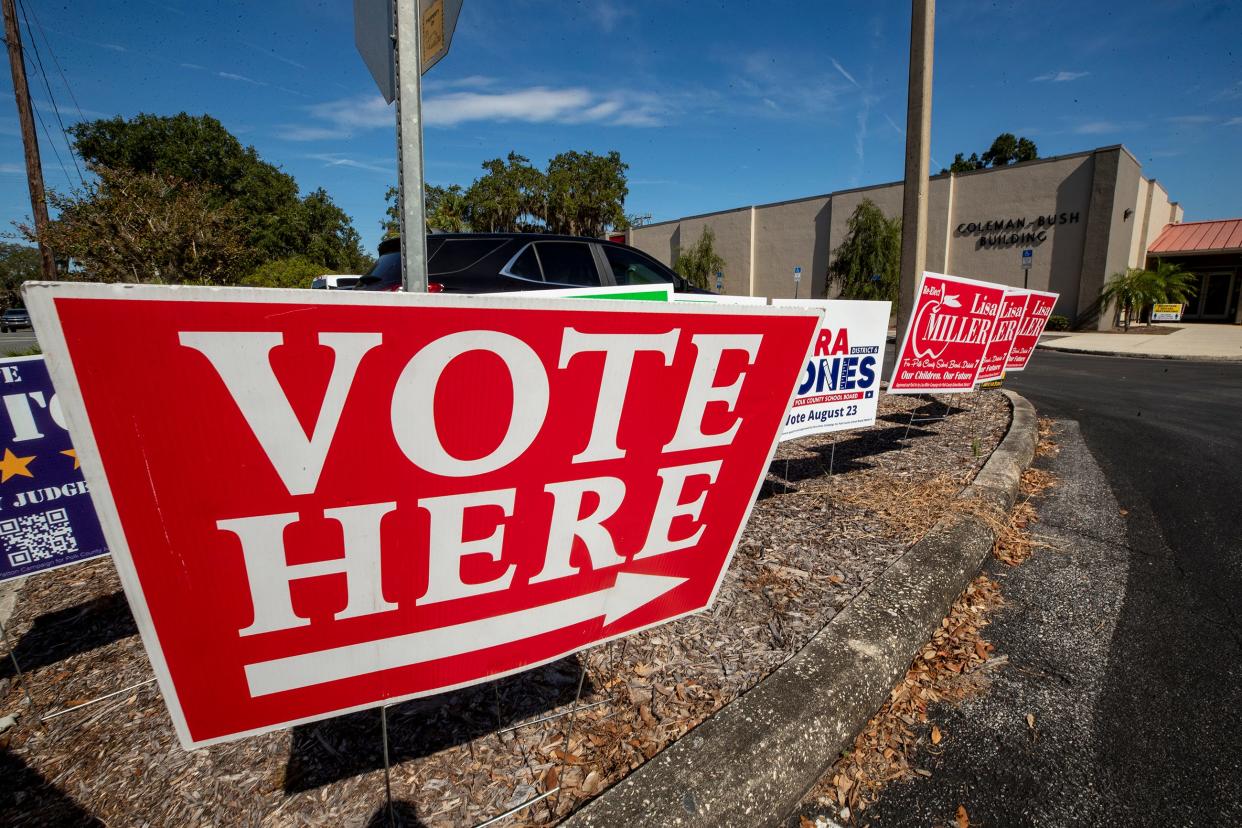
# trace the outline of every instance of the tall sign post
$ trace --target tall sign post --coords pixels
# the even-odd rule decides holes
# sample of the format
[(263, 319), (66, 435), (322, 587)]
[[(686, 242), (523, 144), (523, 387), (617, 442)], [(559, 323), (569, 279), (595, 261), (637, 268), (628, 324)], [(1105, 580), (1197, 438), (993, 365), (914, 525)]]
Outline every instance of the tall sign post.
[(793, 277), (795, 288), (794, 298), (797, 300), (801, 278), (802, 270), (801, 266), (795, 266), (793, 273)]
[(1023, 271), (1023, 288), (1028, 289), (1029, 274), (1033, 261), (1033, 249), (1023, 249), (1021, 253), (1021, 267)]
[(386, 102), (397, 102), (397, 139), (400, 204), (399, 221), (402, 244), (402, 279), (404, 290), (411, 292), (424, 292), (427, 284), (421, 95), (421, 76), (448, 52), (463, 0), (418, 0), (416, 11), (414, 0), (354, 0), (356, 45)]
[(926, 263), (926, 229), (927, 221), (930, 129), (935, 0), (912, 0), (912, 8), (905, 167), (902, 224), (899, 301), (897, 330), (901, 331), (907, 328), (915, 303), (915, 286), (924, 271)]
[(402, 284), (406, 292), (426, 292), (426, 250), (421, 97), (421, 16), (411, 3), (395, 2), (396, 47), (394, 57), (396, 82), (397, 130), (400, 206), (399, 221), (402, 250)]

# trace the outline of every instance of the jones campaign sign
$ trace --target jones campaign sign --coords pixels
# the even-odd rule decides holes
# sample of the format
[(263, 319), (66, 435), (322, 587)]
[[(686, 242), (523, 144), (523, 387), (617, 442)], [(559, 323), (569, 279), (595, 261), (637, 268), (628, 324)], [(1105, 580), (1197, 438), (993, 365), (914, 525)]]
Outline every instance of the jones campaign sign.
[(1031, 290), (1030, 295), (1006, 364), (1006, 371), (1019, 371), (1024, 370), (1032, 355), (1040, 337), (1043, 333), (1060, 294)]
[(47, 284), (26, 284), (26, 294), (125, 589), (181, 740), (187, 748), (453, 688), (525, 669), (710, 605), (765, 473), (821, 313), (804, 309), (694, 307), (669, 304), (330, 292)]
[(971, 391), (989, 343), (1005, 290), (1002, 286), (963, 278), (927, 272), (920, 279), (914, 308), (895, 362), (888, 393), (951, 393)]
[(811, 355), (807, 360), (782, 432), (782, 440), (873, 425), (876, 418), (880, 388), (879, 381), (891, 303), (877, 301), (809, 300), (773, 299), (772, 304), (779, 307), (813, 307), (824, 309), (824, 317)]
[(0, 358), (0, 399), (3, 403), (1, 438), (5, 443), (0, 460), (0, 582), (100, 556), (108, 552), (67, 428), (59, 397), (54, 393), (43, 356)]
[(1006, 363), (1019, 329), (1027, 303), (1029, 292), (1025, 290), (1010, 289), (1005, 292), (993, 331), (991, 339), (988, 344), (976, 382), (981, 383), (993, 382), (1004, 377)]

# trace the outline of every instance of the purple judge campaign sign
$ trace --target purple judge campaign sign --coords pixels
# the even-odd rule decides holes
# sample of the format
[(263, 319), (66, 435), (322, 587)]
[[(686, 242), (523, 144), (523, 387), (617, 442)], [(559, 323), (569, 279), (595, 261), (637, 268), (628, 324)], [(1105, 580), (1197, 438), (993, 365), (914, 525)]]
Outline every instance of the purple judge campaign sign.
[(12, 579), (86, 560), (109, 553), (102, 533), (43, 356), (0, 358), (0, 400), (3, 410), (0, 438), (4, 443), (0, 460), (0, 581)]

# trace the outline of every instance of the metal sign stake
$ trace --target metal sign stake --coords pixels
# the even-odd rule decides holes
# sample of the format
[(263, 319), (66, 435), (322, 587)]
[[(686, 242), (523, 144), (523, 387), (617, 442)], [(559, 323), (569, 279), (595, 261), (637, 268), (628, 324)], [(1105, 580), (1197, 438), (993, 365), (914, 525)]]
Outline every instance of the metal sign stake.
[(394, 809), (391, 791), (390, 774), (390, 762), (387, 720), (387, 705), (381, 705), (381, 727), (384, 768), (387, 820), (388, 827), (392, 828), (396, 825)]
[(43, 718), (30, 692), (26, 675), (22, 670), (16, 657), (15, 651), (4, 627), (0, 622), (0, 635), (15, 669), (17, 678), (22, 687), (23, 692), (32, 710), (41, 723)]

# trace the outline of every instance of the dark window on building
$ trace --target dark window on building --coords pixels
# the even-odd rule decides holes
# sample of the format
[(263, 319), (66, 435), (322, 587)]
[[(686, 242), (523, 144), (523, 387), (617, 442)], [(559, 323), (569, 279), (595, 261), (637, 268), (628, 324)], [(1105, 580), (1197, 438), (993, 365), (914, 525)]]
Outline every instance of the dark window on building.
[(674, 280), (666, 273), (658, 269), (650, 262), (640, 255), (630, 250), (604, 245), (603, 249), (613, 273), (617, 285), (652, 285), (669, 284)]
[(578, 242), (538, 242), (536, 246), (546, 282), (580, 286), (600, 286), (599, 276), (594, 259), (587, 244)]

